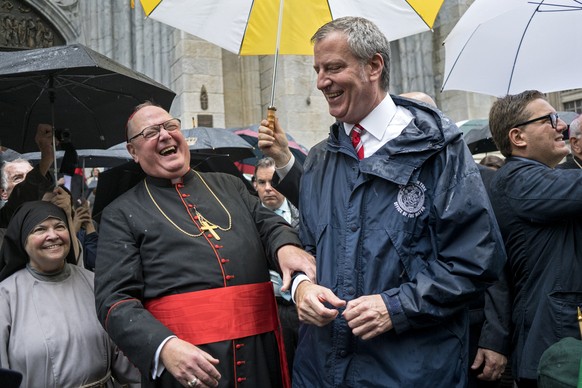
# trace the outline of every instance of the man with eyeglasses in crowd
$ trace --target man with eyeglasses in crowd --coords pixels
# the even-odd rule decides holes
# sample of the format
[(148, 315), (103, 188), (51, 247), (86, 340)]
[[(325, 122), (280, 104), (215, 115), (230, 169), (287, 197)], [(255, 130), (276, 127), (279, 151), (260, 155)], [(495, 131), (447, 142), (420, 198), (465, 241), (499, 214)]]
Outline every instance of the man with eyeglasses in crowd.
[(514, 331), (512, 345), (512, 371), (518, 387), (537, 387), (538, 362), (544, 350), (564, 337), (579, 337), (576, 306), (582, 303), (582, 245), (579, 241), (582, 234), (582, 175), (576, 170), (553, 169), (569, 152), (562, 135), (567, 126), (560, 118), (541, 92), (532, 89), (516, 95), (509, 95), (497, 100), (490, 109), (489, 124), (493, 138), (498, 148), (506, 158), (506, 163), (497, 172), (491, 183), (491, 200), (502, 234), (507, 252), (509, 280), (514, 294), (512, 320)]
[(279, 216), (262, 206), (259, 199), (251, 194), (239, 178), (225, 174), (196, 172), (190, 168), (190, 151), (180, 128), (180, 122), (159, 106), (146, 103), (137, 107), (127, 124), (127, 149), (146, 174), (146, 178), (107, 207), (102, 215), (96, 268), (95, 291), (99, 319), (116, 344), (141, 371), (143, 386), (231, 387), (243, 382), (250, 387), (290, 387), (273, 291), (268, 269), (280, 265), (285, 286), (289, 285), (291, 272), (304, 269), (313, 279), (315, 268), (313, 258), (301, 249), (297, 233)]

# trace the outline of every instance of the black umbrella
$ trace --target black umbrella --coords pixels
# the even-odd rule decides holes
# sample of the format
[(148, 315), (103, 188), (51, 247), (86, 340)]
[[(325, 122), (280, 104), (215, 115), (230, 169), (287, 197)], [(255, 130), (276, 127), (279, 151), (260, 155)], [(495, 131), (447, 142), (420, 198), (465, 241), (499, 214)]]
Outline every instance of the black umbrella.
[(484, 153), (497, 151), (497, 147), (494, 142), (492, 138), (491, 132), (488, 124), (485, 124), (485, 126), (478, 128), (474, 128), (469, 131), (464, 135), (464, 139), (468, 146), (471, 153), (472, 154)]
[(192, 152), (213, 153), (227, 155), (231, 161), (235, 161), (254, 156), (253, 147), (247, 142), (227, 129), (219, 128), (196, 127), (191, 129), (183, 129), (182, 131), (191, 151)]
[(166, 109), (170, 108), (175, 93), (144, 75), (123, 66), (106, 57), (79, 44), (41, 49), (0, 53), (0, 144), (20, 152), (38, 151), (34, 139), (38, 123), (49, 123), (69, 137), (72, 144), (78, 149), (107, 148), (125, 139), (125, 124), (135, 106), (147, 100), (152, 100)]
[[(230, 131), (222, 128), (218, 128), (196, 127), (197, 128), (183, 129), (181, 130), (189, 147), (191, 155), (197, 153), (223, 155), (233, 162), (242, 159), (254, 156), (253, 147), (247, 142), (240, 137), (234, 134)], [(126, 142), (122, 142), (110, 148), (112, 150), (126, 150)]]
[[(75, 167), (83, 168), (98, 167), (114, 167), (132, 160), (132, 157), (126, 149), (109, 149), (105, 150), (101, 149), (82, 149), (76, 150), (77, 156), (77, 162)], [(20, 155), (22, 158), (28, 160), (33, 164), (41, 160), (41, 152), (31, 152)], [(65, 152), (63, 151), (57, 151), (56, 157), (58, 161), (63, 159)]]
[[(258, 147), (258, 131), (259, 125), (255, 124), (247, 127), (229, 128), (229, 130), (239, 136), (254, 147), (254, 155), (243, 159), (241, 158), (237, 164), (238, 167), (241, 172), (252, 175), (254, 172), (255, 166), (259, 159), (265, 157)], [(290, 134), (286, 133), (287, 138), (290, 150), (301, 165), (305, 160), (308, 152), (307, 148), (296, 142), (294, 138)]]

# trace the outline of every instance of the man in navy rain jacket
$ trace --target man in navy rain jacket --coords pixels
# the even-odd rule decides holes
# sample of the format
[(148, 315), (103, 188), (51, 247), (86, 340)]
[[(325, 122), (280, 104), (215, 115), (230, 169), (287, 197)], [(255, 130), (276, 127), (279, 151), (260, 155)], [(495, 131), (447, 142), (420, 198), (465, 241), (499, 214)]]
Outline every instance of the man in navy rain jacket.
[[(499, 231), (477, 168), (455, 125), (439, 111), (425, 104), (389, 95), (389, 42), (374, 24), (364, 19), (348, 17), (337, 19), (323, 26), (314, 36), (314, 68), (318, 74), (317, 85), (328, 101), (330, 114), (338, 120), (331, 128), (329, 138), (310, 150), (301, 182), (300, 203), (302, 241), (317, 260), (317, 285), (297, 276), (293, 289), (302, 325), (294, 368), (294, 387), (464, 387), (467, 382), (468, 348), (468, 302), (496, 279), (504, 263), (505, 256)], [(362, 127), (360, 140), (350, 138), (354, 128)], [(354, 146), (363, 143), (363, 153), (359, 156)]]

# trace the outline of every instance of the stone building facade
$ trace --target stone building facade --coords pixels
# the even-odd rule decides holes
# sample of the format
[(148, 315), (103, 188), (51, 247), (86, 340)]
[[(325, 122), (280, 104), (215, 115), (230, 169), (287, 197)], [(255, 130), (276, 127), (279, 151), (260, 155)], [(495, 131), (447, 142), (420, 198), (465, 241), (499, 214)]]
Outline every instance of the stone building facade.
[[(255, 124), (265, 117), (271, 94), (273, 56), (237, 56), (193, 36), (145, 18), (138, 0), (132, 10), (129, 0), (0, 0), (0, 50), (10, 50), (66, 44), (81, 43), (128, 67), (145, 74), (175, 91), (177, 95), (171, 110), (172, 114), (182, 119), (184, 126), (237, 127)], [(433, 30), (392, 42), (391, 93), (397, 94), (408, 91), (423, 91), (433, 97), (440, 108), (455, 121), (486, 117), (494, 98), (486, 95), (456, 91), (441, 92), (444, 64), (444, 49), (442, 42), (472, 1), (445, 0)], [(316, 77), (310, 56), (280, 56), (275, 89), (275, 103), (278, 117), (284, 128), (301, 143), (309, 147), (325, 137), (333, 118), (328, 114), (326, 102), (316, 87)], [(578, 90), (551, 94), (551, 101), (557, 109), (582, 111), (582, 94)]]

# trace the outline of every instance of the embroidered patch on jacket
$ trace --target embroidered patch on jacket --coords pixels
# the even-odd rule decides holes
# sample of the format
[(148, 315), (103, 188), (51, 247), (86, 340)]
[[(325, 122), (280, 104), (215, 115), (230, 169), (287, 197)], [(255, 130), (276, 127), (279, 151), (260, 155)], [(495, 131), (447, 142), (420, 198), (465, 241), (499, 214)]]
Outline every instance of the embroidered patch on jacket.
[(426, 188), (424, 184), (417, 181), (417, 182), (409, 184), (405, 186), (401, 186), (397, 197), (397, 201), (394, 205), (397, 211), (404, 216), (411, 218), (417, 217), (422, 214), (425, 209), (424, 205)]

